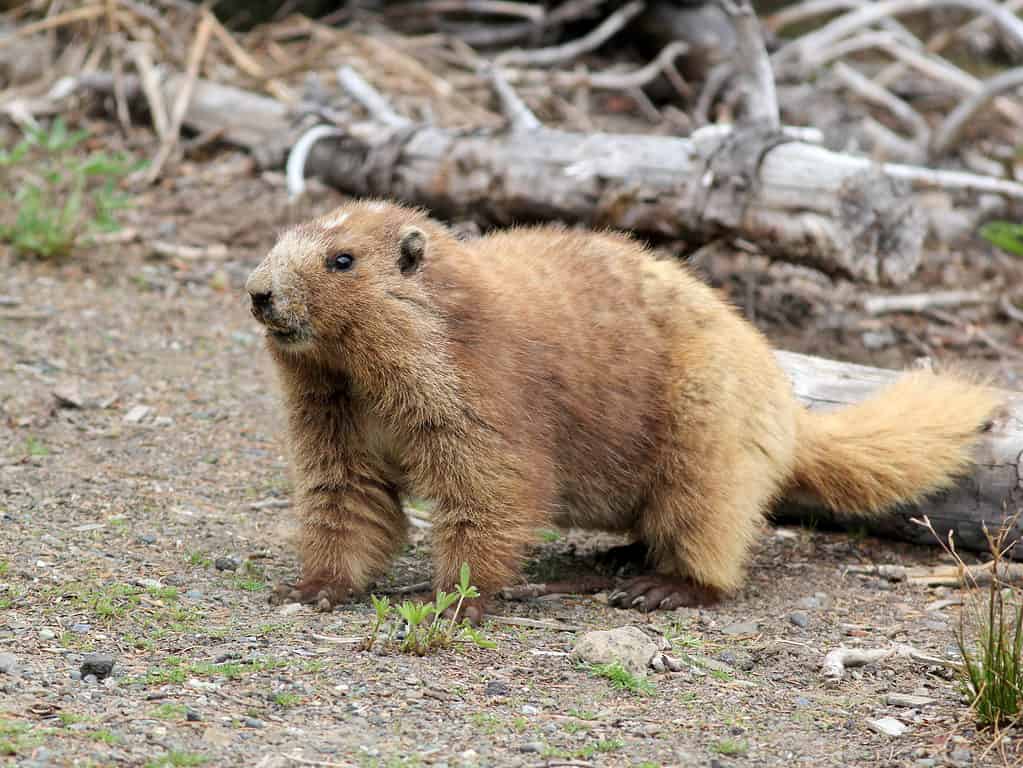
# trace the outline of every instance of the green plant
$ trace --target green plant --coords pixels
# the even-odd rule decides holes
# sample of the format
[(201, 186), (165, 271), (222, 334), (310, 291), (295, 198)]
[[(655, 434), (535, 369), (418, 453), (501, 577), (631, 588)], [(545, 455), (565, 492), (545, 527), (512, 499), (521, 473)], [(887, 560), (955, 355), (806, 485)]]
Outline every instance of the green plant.
[(101, 729), (94, 732), (89, 737), (94, 741), (110, 745), (119, 743), (124, 740), (122, 737), (108, 729)]
[(15, 147), (0, 149), (0, 190), (14, 190), (13, 194), (0, 191), (0, 210), (8, 212), (0, 221), (0, 240), (10, 243), (17, 252), (49, 258), (64, 258), (80, 243), (99, 233), (116, 231), (119, 227), (114, 214), (129, 205), (128, 199), (116, 189), (119, 181), (140, 166), (128, 156), (101, 152), (91, 152), (83, 157), (75, 151), (88, 136), (87, 131), (69, 131), (62, 118), (58, 117), (47, 127), (29, 128)]
[(962, 662), (957, 666), (960, 686), (982, 728), (994, 728), (1017, 724), (1023, 717), (1023, 607), (1018, 590), (1007, 582), (1004, 555), (1012, 544), (1008, 539), (1009, 532), (1014, 531), (1020, 512), (1004, 520), (998, 532), (993, 535), (983, 527), (992, 559), (982, 566), (968, 567), (956, 551), (951, 534), (946, 542), (935, 530), (926, 516), (917, 522), (931, 532), (938, 542), (954, 560), (963, 578), (976, 587), (983, 583), (987, 585), (980, 597), (965, 603), (954, 635)]
[(189, 768), (195, 766), (203, 765), (207, 760), (205, 756), (178, 750), (171, 750), (158, 758), (146, 764), (146, 768)]
[(996, 221), (985, 223), (979, 230), (980, 236), (1000, 249), (1017, 256), (1023, 256), (1023, 224), (1018, 224), (1006, 221)]
[(614, 688), (628, 691), (642, 695), (650, 695), (654, 693), (654, 685), (647, 680), (633, 673), (627, 669), (619, 662), (614, 662), (609, 664), (591, 665), (590, 670), (594, 675), (608, 680)]
[(276, 705), (285, 708), (290, 708), (298, 705), (301, 701), (301, 697), (295, 693), (280, 692), (274, 696), (273, 700)]
[(50, 454), (50, 450), (37, 438), (33, 437), (29, 437), (26, 442), (26, 450), (29, 456), (46, 456)]
[[(454, 642), (471, 642), (482, 648), (495, 648), (496, 644), (470, 625), (467, 620), (458, 621), (465, 600), (479, 597), (479, 590), (470, 583), (470, 570), (467, 563), (463, 563), (460, 572), (460, 579), (453, 592), (438, 591), (434, 601), (426, 602), (406, 600), (392, 608), (405, 623), (407, 630), (405, 636), (399, 643), (399, 651), (422, 656), (434, 649), (450, 647)], [(362, 643), (363, 650), (369, 650), (377, 640), (380, 629), (391, 615), (392, 607), (388, 598), (371, 595), (375, 615), (371, 630)], [(445, 621), (444, 613), (454, 607), (450, 618)], [(393, 637), (393, 631), (387, 638), (388, 643)]]
[(745, 755), (748, 751), (748, 743), (743, 739), (725, 738), (712, 745), (710, 749), (719, 754), (733, 756)]

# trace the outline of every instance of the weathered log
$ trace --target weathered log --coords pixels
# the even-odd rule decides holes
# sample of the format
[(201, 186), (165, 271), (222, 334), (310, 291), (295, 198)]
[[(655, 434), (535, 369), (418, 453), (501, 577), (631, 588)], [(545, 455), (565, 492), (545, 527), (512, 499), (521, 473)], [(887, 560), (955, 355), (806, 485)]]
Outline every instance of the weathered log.
[[(485, 225), (554, 219), (597, 227), (625, 228), (646, 236), (678, 238), (696, 243), (725, 235), (750, 239), (775, 258), (813, 265), (823, 271), (873, 283), (901, 285), (919, 265), (925, 224), (913, 191), (938, 189), (994, 193), (1023, 200), (1023, 185), (998, 179), (891, 164), (878, 165), (865, 158), (843, 155), (800, 140), (802, 129), (767, 130), (708, 126), (685, 138), (648, 135), (581, 134), (540, 127), (499, 131), (456, 131), (420, 124), (394, 125), (373, 116), (367, 120), (350, 119), (338, 128), (343, 135), (321, 140), (311, 150), (304, 171), (352, 194), (386, 196), (428, 206), (439, 215), (472, 217)], [(223, 129), (223, 138), (251, 150), (265, 163), (277, 164), (297, 136), (295, 116), (280, 102), (233, 87), (198, 80), (184, 122), (197, 131)], [(79, 85), (101, 91), (111, 86), (111, 77), (93, 73), (78, 80)], [(165, 100), (172, 104), (182, 77), (170, 75), (162, 85)], [(137, 80), (127, 77), (128, 94), (138, 91)]]
[[(1006, 393), (1007, 405), (978, 445), (975, 468), (951, 489), (934, 495), (919, 505), (906, 505), (881, 518), (842, 521), (826, 510), (806, 507), (789, 501), (775, 511), (774, 519), (781, 521), (815, 521), (847, 527), (864, 528), (877, 535), (931, 545), (938, 543), (932, 533), (912, 520), (927, 517), (938, 534), (946, 541), (949, 531), (953, 531), (956, 547), (962, 551), (989, 551), (984, 527), (994, 536), (1003, 524), (1011, 525), (1006, 543), (1016, 541), (1023, 532), (1021, 521), (1011, 519), (1023, 509), (1023, 393)], [(792, 381), (797, 395), (811, 410), (838, 407), (861, 401), (898, 376), (897, 372), (779, 351), (777, 357)], [(1009, 557), (1023, 560), (1023, 545), (1010, 550)]]

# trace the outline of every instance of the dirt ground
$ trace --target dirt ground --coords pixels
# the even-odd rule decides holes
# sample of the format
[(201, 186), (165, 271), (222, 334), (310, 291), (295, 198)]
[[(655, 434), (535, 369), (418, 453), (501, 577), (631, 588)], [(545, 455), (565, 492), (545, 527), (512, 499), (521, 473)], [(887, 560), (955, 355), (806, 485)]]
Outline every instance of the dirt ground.
[[(645, 616), (605, 606), (604, 595), (494, 604), (497, 615), (541, 620), (558, 627), (540, 629), (494, 621), (485, 629), (496, 650), (463, 645), (425, 657), (360, 651), (348, 640), (367, 633), (373, 610), (364, 599), (326, 615), (267, 604), (269, 583), (294, 576), (298, 565), (287, 541), (289, 484), (280, 442), (282, 421), (269, 360), (244, 299), (243, 282), (281, 226), (306, 212), (287, 212), (282, 178), (253, 172), (246, 157), (226, 152), (147, 193), (125, 220), (142, 238), (85, 249), (63, 264), (33, 262), (1, 250), (0, 317), (0, 753), (17, 765), (294, 766), (484, 765), (489, 766), (918, 766), (1003, 764), (1017, 752), (1012, 738), (984, 755), (991, 737), (976, 732), (955, 681), (945, 667), (899, 659), (852, 671), (842, 682), (826, 684), (818, 671), (825, 652), (842, 644), (869, 648), (904, 642), (936, 657), (953, 658), (958, 594), (858, 577), (845, 571), (855, 564), (936, 564), (939, 550), (794, 527), (765, 529), (747, 585), (737, 599), (714, 609)], [(783, 347), (880, 365), (908, 365), (925, 347), (942, 359), (970, 358), (1016, 388), (1023, 368), (972, 336), (937, 347), (917, 318), (851, 319), (839, 309), (854, 287), (801, 277), (816, 293), (793, 288), (792, 270), (733, 256), (730, 275), (703, 264)], [(665, 633), (678, 654), (704, 660), (683, 673), (651, 673), (652, 694), (620, 690), (568, 659), (576, 631), (646, 623)], [(908, 290), (1019, 280), (1019, 266), (985, 256), (937, 254)], [(534, 579), (588, 572), (594, 552), (615, 542), (563, 531), (538, 537), (528, 570)], [(429, 542), (421, 531), (381, 587), (412, 584), (429, 577)], [(227, 246), (227, 258), (155, 258), (144, 243), (152, 239)], [(113, 655), (113, 674), (102, 681), (81, 677), (87, 651)], [(867, 721), (895, 717), (909, 728), (897, 738), (876, 732)], [(1018, 348), (1018, 326), (986, 330), (999, 346)], [(887, 703), (889, 694), (918, 694), (934, 701), (914, 708)], [(340, 199), (328, 194), (315, 204), (321, 210)]]

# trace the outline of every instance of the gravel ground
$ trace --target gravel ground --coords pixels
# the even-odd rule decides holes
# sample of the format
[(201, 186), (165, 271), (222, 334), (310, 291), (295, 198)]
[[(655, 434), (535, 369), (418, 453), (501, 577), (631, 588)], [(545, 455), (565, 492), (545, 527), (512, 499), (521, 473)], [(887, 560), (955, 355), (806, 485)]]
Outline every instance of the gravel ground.
[[(0, 599), (0, 754), (17, 765), (284, 766), (486, 765), (491, 766), (917, 766), (998, 764), (1015, 759), (1015, 740), (983, 755), (991, 738), (978, 733), (946, 668), (899, 658), (851, 671), (844, 681), (826, 684), (818, 672), (824, 653), (841, 644), (875, 648), (902, 641), (936, 657), (951, 658), (959, 608), (948, 601), (955, 593), (849, 575), (845, 566), (859, 564), (933, 565), (942, 562), (939, 550), (799, 528), (766, 528), (747, 585), (737, 599), (714, 609), (645, 616), (607, 607), (604, 595), (494, 604), (497, 615), (545, 621), (549, 629), (492, 621), (485, 631), (496, 650), (461, 644), (421, 658), (388, 649), (363, 652), (350, 640), (368, 633), (373, 609), (363, 600), (324, 616), (303, 607), (268, 605), (269, 583), (294, 576), (298, 565), (289, 546), (288, 480), (280, 442), (282, 424), (268, 358), (243, 300), (243, 281), (287, 219), (280, 177), (253, 174), (244, 158), (230, 155), (183, 174), (139, 200), (128, 222), (143, 238), (228, 245), (227, 259), (155, 259), (141, 241), (87, 248), (66, 264), (33, 263), (0, 251), (5, 299), (0, 310)], [(566, 657), (578, 631), (647, 623), (669, 638), (676, 654), (697, 660), (682, 672), (649, 674), (652, 692), (622, 690)], [(539, 537), (528, 568), (534, 578), (584, 573), (613, 539), (552, 531)], [(829, 345), (830, 356), (890, 364), (913, 359), (912, 348), (873, 356), (856, 341), (844, 346), (825, 334), (767, 325), (773, 336), (793, 350)], [(420, 532), (380, 588), (413, 584), (429, 577), (429, 543)], [(883, 735), (869, 724), (887, 716), (909, 726), (901, 736)], [(916, 694), (929, 702), (911, 707), (888, 703), (890, 694)], [(1011, 380), (1020, 370), (1000, 362), (994, 367)]]

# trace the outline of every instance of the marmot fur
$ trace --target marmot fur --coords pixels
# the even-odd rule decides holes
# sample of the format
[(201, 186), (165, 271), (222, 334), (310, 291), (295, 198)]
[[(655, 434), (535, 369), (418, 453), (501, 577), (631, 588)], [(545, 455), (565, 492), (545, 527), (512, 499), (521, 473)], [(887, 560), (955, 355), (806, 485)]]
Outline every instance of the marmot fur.
[[(626, 235), (572, 231), (556, 226), (517, 228), (464, 242), (419, 210), (381, 201), (359, 201), (285, 232), (247, 281), (253, 312), (267, 328), (268, 347), (279, 372), (288, 413), (303, 575), (281, 595), (328, 608), (378, 577), (405, 541), (406, 519), (398, 499), (406, 493), (435, 501), (433, 536), (436, 589), (450, 589), (465, 561), (484, 597), (515, 580), (525, 547), (546, 524), (628, 533), (647, 546), (655, 575), (637, 580), (624, 592), (628, 603), (649, 610), (716, 598), (740, 587), (751, 543), (769, 505), (788, 493), (807, 495), (840, 513), (874, 515), (947, 486), (971, 463), (971, 446), (999, 403), (994, 392), (951, 375), (910, 373), (868, 402), (824, 414), (811, 414), (799, 404), (763, 336), (710, 288), (673, 260), (661, 259)], [(479, 619), (483, 602), (467, 613)]]

